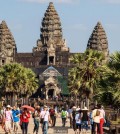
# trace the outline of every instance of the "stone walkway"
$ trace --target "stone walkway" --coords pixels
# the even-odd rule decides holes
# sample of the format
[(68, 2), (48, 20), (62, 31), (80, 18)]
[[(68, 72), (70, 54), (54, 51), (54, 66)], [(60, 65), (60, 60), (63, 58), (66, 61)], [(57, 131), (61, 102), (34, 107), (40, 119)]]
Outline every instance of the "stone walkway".
[[(64, 133), (66, 130), (63, 129), (68, 129), (68, 133), (69, 134), (75, 134), (73, 130), (69, 128), (69, 120), (67, 120), (66, 127), (65, 128), (61, 127), (62, 125), (61, 119), (59, 116), (56, 121), (56, 125), (55, 129), (50, 127), (49, 126), (48, 134), (67, 134), (67, 133)], [(34, 125), (33, 120), (31, 117), (30, 120), (28, 128), (28, 134), (33, 134), (33, 129)], [(0, 134), (5, 134), (5, 133), (1, 127), (0, 125)], [(43, 134), (42, 133), (41, 129), (42, 131), (41, 126), (40, 124), (39, 134)], [(21, 131), (20, 127), (18, 133), (18, 134), (22, 134)], [(89, 130), (87, 133), (87, 134), (91, 134)], [(54, 132), (57, 131), (57, 133)], [(13, 132), (12, 134), (14, 134)]]

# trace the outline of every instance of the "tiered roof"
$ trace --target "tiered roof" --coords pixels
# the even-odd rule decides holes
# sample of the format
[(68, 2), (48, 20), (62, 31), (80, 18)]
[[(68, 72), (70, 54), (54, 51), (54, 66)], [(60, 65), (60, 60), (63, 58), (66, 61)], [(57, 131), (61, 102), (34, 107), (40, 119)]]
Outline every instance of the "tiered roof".
[(105, 31), (102, 26), (100, 22), (98, 22), (93, 31), (89, 39), (87, 46), (88, 49), (91, 49), (101, 51), (105, 54), (105, 58), (107, 58), (109, 56), (108, 45), (107, 37)]
[(15, 41), (12, 34), (11, 33), (5, 21), (1, 21), (3, 22), (0, 24), (0, 48), (3, 47), (7, 48), (12, 47), (16, 48), (14, 47), (16, 47)]
[(50, 2), (48, 7), (44, 15), (44, 17), (42, 21), (41, 36), (40, 34), (41, 38), (42, 44), (47, 45), (47, 43), (50, 37), (51, 38), (56, 42), (54, 43), (56, 43), (60, 44), (59, 43), (62, 38), (62, 31), (60, 19), (57, 12), (54, 7), (53, 3), (51, 2)]

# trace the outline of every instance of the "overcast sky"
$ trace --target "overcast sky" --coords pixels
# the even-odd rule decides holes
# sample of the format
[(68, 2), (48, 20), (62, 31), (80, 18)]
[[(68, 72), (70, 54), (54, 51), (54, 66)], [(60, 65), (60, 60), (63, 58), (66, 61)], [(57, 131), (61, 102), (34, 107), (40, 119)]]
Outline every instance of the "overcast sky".
[(50, 1), (54, 2), (54, 5), (60, 17), (62, 25), (63, 31), (63, 36), (66, 40), (68, 45), (68, 47), (70, 47), (71, 52), (84, 52), (86, 48), (88, 40), (94, 28), (99, 20), (102, 24), (106, 32), (109, 44), (109, 48), (110, 52), (113, 52), (117, 50), (120, 50), (120, 0), (0, 0), (0, 21), (5, 20), (15, 39), (17, 47), (18, 52), (31, 52), (33, 47), (35, 47), (37, 39), (40, 37), (40, 32), (41, 22), (45, 12), (48, 6)]

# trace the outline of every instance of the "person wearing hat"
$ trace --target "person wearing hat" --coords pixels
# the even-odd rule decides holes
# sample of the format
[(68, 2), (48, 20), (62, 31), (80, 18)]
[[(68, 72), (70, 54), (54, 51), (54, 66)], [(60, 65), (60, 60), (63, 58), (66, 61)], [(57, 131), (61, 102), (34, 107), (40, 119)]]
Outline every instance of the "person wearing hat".
[(13, 119), (12, 115), (11, 106), (9, 105), (7, 105), (6, 110), (4, 114), (5, 124), (5, 132), (7, 133), (11, 133), (11, 129), (12, 117)]
[(81, 115), (81, 119), (82, 123), (81, 126), (83, 133), (87, 133), (88, 127), (88, 122), (89, 116), (87, 115), (89, 115), (87, 107), (84, 107), (84, 109), (82, 109)]

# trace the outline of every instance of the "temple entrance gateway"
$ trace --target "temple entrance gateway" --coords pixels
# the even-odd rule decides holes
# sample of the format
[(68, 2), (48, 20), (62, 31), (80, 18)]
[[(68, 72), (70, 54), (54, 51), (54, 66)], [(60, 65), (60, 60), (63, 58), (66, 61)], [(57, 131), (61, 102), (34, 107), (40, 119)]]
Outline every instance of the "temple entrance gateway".
[(48, 100), (49, 97), (53, 98), (54, 97), (58, 95), (59, 93), (60, 95), (61, 90), (57, 80), (53, 77), (52, 76), (50, 77), (46, 80), (45, 81), (45, 89), (46, 99)]
[(48, 97), (49, 97), (53, 98), (54, 96), (54, 89), (49, 89), (48, 92)]

